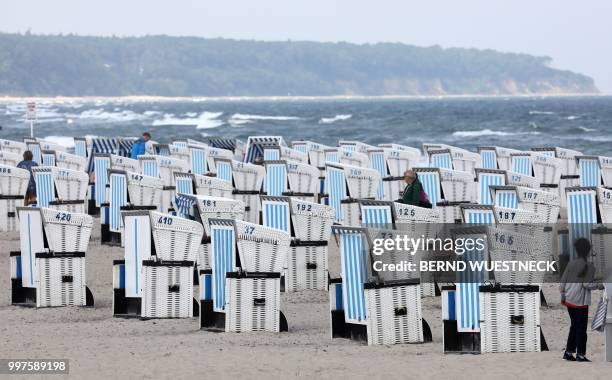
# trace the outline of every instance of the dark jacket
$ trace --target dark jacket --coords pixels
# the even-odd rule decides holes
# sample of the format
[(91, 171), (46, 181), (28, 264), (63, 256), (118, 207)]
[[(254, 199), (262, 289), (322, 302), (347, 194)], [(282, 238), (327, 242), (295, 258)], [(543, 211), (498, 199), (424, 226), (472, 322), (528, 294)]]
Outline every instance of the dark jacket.
[(30, 177), (28, 185), (27, 192), (34, 194), (36, 193), (36, 188), (34, 179), (31, 168), (39, 165), (35, 162), (31, 160), (25, 161), (25, 160), (18, 163), (17, 167), (23, 169), (28, 170), (30, 173)]
[(412, 184), (406, 186), (403, 193), (402, 199), (402, 203), (417, 206), (421, 206), (423, 188), (418, 178), (416, 178)]
[(133, 159), (137, 159), (139, 155), (144, 155), (145, 153), (145, 142), (143, 138), (141, 137), (137, 142), (133, 144), (131, 152), (131, 158)]

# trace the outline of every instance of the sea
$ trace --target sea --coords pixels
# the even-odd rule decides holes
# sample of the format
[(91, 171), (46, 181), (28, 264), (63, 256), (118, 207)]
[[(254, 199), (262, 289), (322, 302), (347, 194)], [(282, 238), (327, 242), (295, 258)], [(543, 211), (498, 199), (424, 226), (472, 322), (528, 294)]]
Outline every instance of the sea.
[[(523, 150), (541, 146), (559, 146), (578, 150), (586, 154), (612, 156), (612, 96), (556, 97), (522, 97), (515, 97), (337, 98), (189, 98), (174, 99), (112, 98), (107, 99), (65, 98), (38, 100), (34, 135), (70, 147), (75, 136), (139, 136), (146, 131), (151, 133), (154, 140), (163, 143), (186, 138), (204, 141), (210, 137), (225, 137), (245, 140), (250, 135), (281, 135), (288, 143), (301, 138), (335, 146), (340, 139), (356, 140), (372, 144), (391, 142), (416, 147), (432, 142), (449, 144), (475, 151), (478, 146), (501, 146)], [(30, 128), (25, 119), (27, 99), (0, 99), (0, 138), (18, 140), (30, 134)]]

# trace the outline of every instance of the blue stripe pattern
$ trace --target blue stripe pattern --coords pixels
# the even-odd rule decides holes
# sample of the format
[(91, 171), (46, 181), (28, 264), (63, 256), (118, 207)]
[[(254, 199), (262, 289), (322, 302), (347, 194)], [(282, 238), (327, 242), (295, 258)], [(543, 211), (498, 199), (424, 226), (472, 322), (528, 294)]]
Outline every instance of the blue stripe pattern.
[(431, 155), (430, 158), (431, 165), (432, 167), (449, 169), (453, 169), (452, 164), (452, 159), (450, 153), (437, 153)]
[(287, 172), (286, 165), (283, 161), (282, 163), (267, 164), (266, 167), (265, 190), (267, 195), (272, 196), (281, 196), (283, 192), (287, 191)]
[(518, 196), (515, 190), (497, 190), (495, 194), (495, 205), (500, 207), (518, 209)]
[(176, 191), (177, 193), (188, 194), (193, 194), (192, 183), (193, 182), (191, 176), (177, 176), (179, 175), (175, 176), (176, 186)]
[(427, 195), (430, 202), (434, 208), (437, 207), (437, 203), (441, 200), (441, 194), (439, 174), (436, 170), (436, 172), (419, 172), (418, 175), (420, 181), (423, 186), (423, 189)]
[(43, 152), (42, 157), (43, 166), (56, 166), (55, 155), (55, 154), (44, 153)]
[(28, 143), (27, 146), (28, 150), (32, 151), (33, 157), (33, 161), (40, 165), (43, 165), (42, 158), (42, 153), (40, 145), (37, 143)]
[(482, 167), (486, 169), (497, 169), (497, 160), (496, 151), (492, 150), (481, 150), (480, 154), (482, 163)]
[(503, 174), (491, 173), (479, 173), (479, 198), (478, 203), (484, 205), (488, 205), (492, 204), (492, 201), (490, 191), (490, 186), (496, 186), (505, 185), (505, 177)]
[(213, 307), (215, 311), (224, 311), (225, 307), (225, 281), (227, 272), (234, 271), (235, 243), (235, 236), (233, 226), (230, 227), (211, 224), (211, 243), (212, 259), (211, 264), (213, 272)]
[(328, 166), (327, 169), (327, 178), (326, 178), (329, 195), (329, 203), (335, 210), (336, 221), (341, 222), (343, 218), (341, 203), (342, 200), (346, 199), (346, 183), (344, 170)]
[(186, 218), (189, 216), (193, 216), (194, 208), (195, 204), (197, 203), (197, 199), (193, 197), (177, 194), (175, 197), (175, 205), (177, 209), (177, 213), (179, 217)]
[(127, 182), (125, 174), (121, 173), (111, 173), (110, 178), (110, 192), (109, 223), (109, 230), (115, 232), (121, 232), (121, 215), (120, 208), (127, 204)]
[(599, 161), (597, 158), (580, 158), (579, 161), (580, 186), (585, 187), (590, 187), (599, 186), (601, 183), (600, 177), (601, 178), (600, 172)]
[(294, 149), (301, 152), (306, 154), (307, 152), (307, 148), (306, 144), (295, 144), (294, 146), (293, 144), (293, 149)]
[(369, 227), (380, 226), (384, 226), (392, 223), (392, 212), (390, 206), (382, 206), (362, 205), (362, 214), (363, 218), (362, 221), (365, 226)]
[(597, 223), (596, 196), (596, 190), (585, 190), (583, 191), (570, 191), (567, 196), (568, 218), (568, 222), (570, 225), (569, 234), (570, 232), (570, 242), (569, 247), (572, 257), (574, 256), (574, 249), (573, 242), (580, 238), (586, 238), (591, 242), (591, 233), (593, 225)]
[(43, 172), (36, 172), (36, 187), (37, 203), (38, 207), (48, 207), (50, 202), (54, 200), (55, 196), (54, 195), (54, 181), (52, 173), (53, 172), (47, 171)]
[(333, 151), (331, 152), (326, 152), (325, 155), (325, 161), (334, 163), (338, 163), (340, 162), (338, 153), (337, 151)]
[[(457, 315), (458, 329), (465, 331), (478, 331), (480, 327), (479, 324), (480, 316), (479, 293), (479, 287), (483, 282), (485, 278), (484, 273), (479, 271), (466, 270), (459, 273), (460, 280), (457, 284), (457, 295), (456, 300), (458, 311)], [(485, 258), (485, 251), (474, 248), (473, 250), (467, 250), (463, 255), (463, 261), (470, 262), (483, 261)]]
[(529, 176), (533, 176), (532, 169), (532, 162), (530, 156), (512, 156), (512, 171), (521, 174)]
[(106, 186), (108, 182), (108, 170), (110, 167), (110, 157), (94, 157), (94, 163), (95, 185), (95, 194), (96, 206), (99, 207), (102, 203), (106, 203)]
[(232, 167), (230, 162), (224, 161), (216, 161), (216, 163), (217, 177), (220, 179), (231, 182), (232, 180)]
[(385, 194), (384, 193), (384, 187), (382, 179), (383, 178), (388, 176), (387, 171), (386, 161), (385, 157), (384, 152), (373, 152), (369, 154), (372, 168), (378, 171), (381, 177), (379, 185), (378, 194), (378, 199), (384, 199)]
[(262, 202), (262, 217), (264, 226), (281, 230), (290, 233), (290, 208), (288, 202), (278, 201), (269, 201), (267, 200)]
[(207, 171), (206, 168), (206, 153), (204, 149), (196, 148), (190, 148), (191, 164), (191, 169), (192, 173), (201, 175), (205, 175)]
[(81, 157), (87, 157), (87, 145), (85, 140), (74, 139), (74, 143), (75, 141), (74, 154)]
[(154, 160), (147, 159), (142, 161), (142, 167), (143, 175), (159, 178), (159, 170), (157, 161), (155, 160)]
[(341, 238), (342, 246), (341, 253), (343, 261), (343, 286), (345, 294), (343, 305), (347, 322), (355, 321), (362, 322), (366, 320), (366, 313), (364, 287), (366, 276), (366, 256), (363, 244), (363, 235), (360, 233), (342, 233)]
[(265, 161), (279, 160), (280, 158), (280, 151), (277, 149), (264, 149), (264, 156), (263, 156)]
[(493, 211), (490, 209), (473, 209), (467, 208), (463, 210), (466, 223), (473, 224), (493, 224), (494, 218)]

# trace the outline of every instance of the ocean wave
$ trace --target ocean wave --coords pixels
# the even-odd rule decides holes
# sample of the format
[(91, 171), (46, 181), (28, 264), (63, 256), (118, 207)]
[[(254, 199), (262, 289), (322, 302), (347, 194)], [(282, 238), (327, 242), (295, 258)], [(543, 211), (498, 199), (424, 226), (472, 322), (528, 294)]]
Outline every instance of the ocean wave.
[(532, 115), (551, 115), (555, 114), (555, 112), (549, 111), (541, 111), (535, 110), (533, 111), (529, 111), (529, 114)]
[(242, 125), (249, 124), (254, 122), (253, 120), (235, 119), (229, 119), (228, 122), (231, 126), (236, 127), (238, 127)]
[(230, 120), (263, 120), (282, 121), (297, 120), (301, 119), (300, 117), (290, 116), (275, 116), (263, 115), (243, 114), (237, 113), (231, 116)]
[(63, 136), (57, 136), (51, 135), (53, 136), (48, 136), (44, 137), (44, 140), (51, 142), (52, 142), (61, 146), (68, 148), (74, 147), (74, 139), (73, 137)]
[(595, 132), (598, 130), (596, 129), (590, 128), (582, 126), (580, 126), (577, 128), (585, 132)]
[(110, 112), (103, 109), (96, 108), (94, 109), (85, 110), (78, 114), (66, 114), (66, 117), (75, 119), (86, 120), (91, 120), (111, 122), (127, 122), (147, 119), (148, 115), (137, 113), (133, 111), (129, 110), (117, 111)]
[(582, 116), (571, 115), (564, 118), (567, 120), (575, 120), (580, 118)]
[(163, 118), (153, 121), (152, 126), (165, 126), (169, 125), (180, 126), (196, 126), (196, 129), (207, 129), (216, 128), (224, 124), (224, 121), (217, 119), (224, 113), (220, 112), (211, 112), (205, 111), (196, 117), (180, 118), (174, 117), (174, 114), (165, 114)]
[(452, 135), (456, 137), (469, 137), (492, 136), (504, 136), (525, 135), (539, 135), (541, 132), (518, 132), (516, 133), (500, 131), (495, 131), (488, 129), (482, 129), (484, 130), (468, 131), (455, 131)]
[(329, 124), (333, 123), (337, 121), (342, 121), (350, 119), (353, 116), (350, 114), (340, 114), (330, 118), (322, 118), (319, 120), (319, 124)]

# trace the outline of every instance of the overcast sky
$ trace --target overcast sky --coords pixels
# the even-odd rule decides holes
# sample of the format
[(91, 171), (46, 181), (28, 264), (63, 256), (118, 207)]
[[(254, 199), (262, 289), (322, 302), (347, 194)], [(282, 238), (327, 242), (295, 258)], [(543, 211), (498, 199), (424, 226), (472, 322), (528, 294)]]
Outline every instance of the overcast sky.
[(489, 48), (509, 52), (520, 52), (553, 57), (553, 67), (584, 73), (594, 78), (598, 87), (606, 93), (612, 93), (612, 0), (165, 0), (0, 0), (0, 30), (6, 32), (65, 33), (126, 36), (152, 34), (160, 34), (266, 40), (295, 40), (369, 42), (400, 42), (424, 46)]

